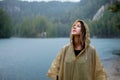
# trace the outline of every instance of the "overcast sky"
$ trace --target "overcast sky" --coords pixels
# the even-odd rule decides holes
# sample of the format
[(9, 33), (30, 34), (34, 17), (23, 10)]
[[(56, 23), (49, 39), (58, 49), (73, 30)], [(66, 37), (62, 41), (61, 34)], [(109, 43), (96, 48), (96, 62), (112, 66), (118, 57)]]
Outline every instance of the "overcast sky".
[(67, 1), (74, 2), (79, 2), (81, 0), (20, 0), (23, 1), (48, 1), (46, 2), (51, 1), (59, 1), (63, 2)]

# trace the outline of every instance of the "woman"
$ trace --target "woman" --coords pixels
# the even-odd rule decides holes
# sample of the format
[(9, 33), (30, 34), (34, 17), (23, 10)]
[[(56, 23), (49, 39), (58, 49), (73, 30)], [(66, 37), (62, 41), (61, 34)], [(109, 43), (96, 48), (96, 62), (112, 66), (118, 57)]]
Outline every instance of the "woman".
[(87, 24), (83, 21), (78, 19), (74, 22), (71, 30), (70, 39), (70, 43), (66, 45), (62, 48), (60, 52), (53, 62), (49, 70), (48, 71), (47, 75), (53, 80), (107, 80), (107, 78), (102, 64), (99, 58), (95, 48), (90, 44), (90, 35), (89, 30)]

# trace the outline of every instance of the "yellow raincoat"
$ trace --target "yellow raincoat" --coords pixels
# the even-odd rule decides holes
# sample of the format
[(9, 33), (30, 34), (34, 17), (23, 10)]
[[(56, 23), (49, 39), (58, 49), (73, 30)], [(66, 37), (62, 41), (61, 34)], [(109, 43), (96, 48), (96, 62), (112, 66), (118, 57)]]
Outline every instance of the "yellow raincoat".
[(48, 71), (47, 76), (51, 78), (53, 80), (57, 80), (57, 76), (58, 76), (58, 80), (107, 80), (106, 74), (104, 70), (103, 66), (99, 58), (95, 48), (90, 44), (90, 37), (89, 30), (87, 25), (84, 21), (80, 20), (84, 23), (86, 31), (86, 33), (85, 38), (86, 36), (85, 44), (85, 48), (76, 56), (75, 56), (72, 40), (72, 35), (70, 35), (70, 39), (71, 39), (70, 43), (64, 46), (59, 53), (52, 63), (52, 64), (49, 70)]

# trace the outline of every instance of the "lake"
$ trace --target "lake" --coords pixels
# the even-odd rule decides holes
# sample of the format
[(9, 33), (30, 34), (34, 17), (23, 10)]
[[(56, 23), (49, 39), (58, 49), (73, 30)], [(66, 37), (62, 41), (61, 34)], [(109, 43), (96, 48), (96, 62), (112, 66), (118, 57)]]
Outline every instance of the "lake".
[[(61, 49), (65, 44), (69, 43), (69, 38), (42, 38), (44, 39), (38, 38), (12, 38), (8, 39), (0, 39), (0, 80), (50, 80), (50, 79), (46, 77), (46, 74), (51, 64), (51, 63)], [(91, 39), (91, 44), (93, 44), (96, 48), (99, 55), (101, 59), (101, 60), (108, 59), (114, 56), (113, 54), (112, 56), (112, 51), (115, 50), (119, 50), (120, 48), (120, 39)]]

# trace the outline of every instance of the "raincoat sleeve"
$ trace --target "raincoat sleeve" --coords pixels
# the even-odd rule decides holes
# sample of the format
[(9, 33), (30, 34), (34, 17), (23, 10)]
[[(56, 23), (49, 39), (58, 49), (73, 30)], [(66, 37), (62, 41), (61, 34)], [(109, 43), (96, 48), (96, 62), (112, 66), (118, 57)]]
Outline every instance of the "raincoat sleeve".
[(96, 51), (95, 49), (95, 60), (96, 58), (95, 63), (95, 80), (107, 80), (107, 77), (103, 66), (101, 62), (97, 52)]
[(51, 80), (57, 80), (57, 77), (59, 73), (60, 65), (62, 55), (63, 51), (63, 49), (62, 49), (57, 56), (53, 61), (49, 70), (48, 71), (47, 75), (50, 79), (51, 77)]

